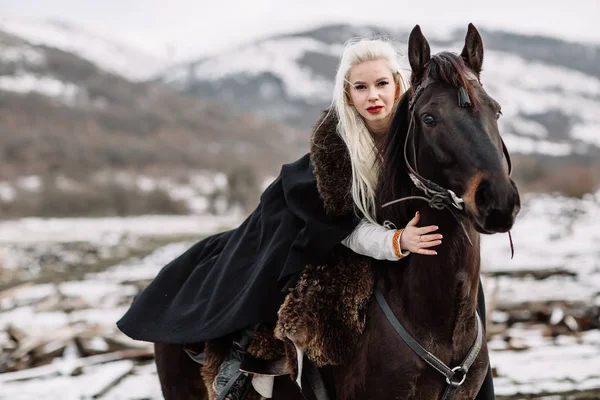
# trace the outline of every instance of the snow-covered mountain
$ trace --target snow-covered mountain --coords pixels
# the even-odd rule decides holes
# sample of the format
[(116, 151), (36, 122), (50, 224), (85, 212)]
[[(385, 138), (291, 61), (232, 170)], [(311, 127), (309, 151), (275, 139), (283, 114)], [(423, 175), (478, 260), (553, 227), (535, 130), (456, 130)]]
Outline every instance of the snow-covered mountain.
[[(485, 59), (482, 80), (489, 93), (502, 104), (504, 116), (501, 120), (501, 127), (507, 144), (513, 153), (559, 156), (600, 152), (600, 46), (575, 44), (549, 38), (488, 31), (480, 29), (485, 43)], [(294, 34), (275, 36), (226, 51), (213, 57), (205, 58), (171, 68), (159, 77), (160, 81), (186, 94), (219, 101), (231, 107), (281, 121), (302, 128), (310, 128), (316, 119), (318, 111), (330, 103), (334, 75), (344, 42), (353, 37), (379, 35), (383, 34), (397, 39), (405, 52), (408, 31), (394, 32), (374, 28), (345, 25), (333, 25)], [(448, 34), (424, 33), (429, 38), (433, 53), (443, 50), (461, 52), (466, 29)], [(410, 70), (405, 60), (407, 76)]]
[[(0, 24), (0, 153), (2, 160), (0, 179), (27, 174), (41, 174), (58, 168), (68, 172), (89, 173), (104, 168), (131, 169), (137, 171), (150, 167), (166, 173), (193, 168), (228, 171), (239, 165), (250, 166), (262, 175), (276, 173), (282, 162), (292, 160), (301, 152), (299, 143), (305, 144), (307, 133), (270, 120), (262, 120), (251, 115), (240, 115), (211, 102), (183, 95), (149, 81), (132, 79), (128, 71), (118, 73), (119, 63), (112, 63), (107, 53), (93, 51), (92, 40), (87, 45), (83, 44), (89, 36), (73, 31), (70, 43), (80, 43), (82, 48), (72, 49), (48, 33), (46, 44), (36, 44), (26, 32), (21, 36)], [(136, 52), (119, 52), (125, 67), (136, 65)], [(41, 23), (38, 27), (49, 27)]]
[[(89, 167), (111, 163), (156, 163), (177, 161), (177, 165), (199, 164), (209, 168), (227, 167), (229, 155), (271, 171), (277, 165), (307, 151), (309, 132), (321, 109), (330, 104), (333, 78), (344, 44), (349, 38), (383, 34), (397, 39), (401, 50), (405, 50), (408, 31), (384, 31), (371, 27), (332, 25), (293, 34), (274, 36), (225, 51), (217, 55), (161, 69), (165, 62), (97, 34), (59, 23), (0, 18), (0, 92), (3, 102), (0, 113), (0, 154), (6, 153), (4, 170), (37, 165), (36, 170), (46, 166), (30, 160), (47, 157), (82, 165), (76, 158), (57, 156), (64, 150), (63, 141), (74, 148), (69, 155), (88, 154), (84, 161)], [(556, 171), (583, 176), (590, 182), (584, 193), (597, 187), (600, 164), (600, 46), (571, 43), (549, 38), (480, 30), (487, 46), (482, 80), (486, 88), (503, 106), (502, 132), (511, 153), (526, 159), (527, 167), (518, 169), (528, 182), (543, 182), (540, 187), (547, 188), (555, 179)], [(433, 51), (448, 50), (461, 51), (465, 30), (454, 32), (429, 32), (425, 30)], [(564, 171), (562, 167), (573, 162), (586, 170)], [(93, 132), (94, 140), (80, 135), (82, 131)], [(168, 149), (160, 142), (168, 137), (171, 145)], [(408, 63), (404, 60), (405, 72), (409, 74)]]
[(10, 17), (12, 18), (0, 17), (0, 30), (18, 36), (33, 45), (42, 45), (59, 49), (65, 51), (75, 53), (95, 64), (101, 69), (118, 74), (133, 80), (144, 80), (158, 73), (169, 65), (169, 60), (153, 55), (100, 34), (89, 32), (82, 28), (67, 22)]

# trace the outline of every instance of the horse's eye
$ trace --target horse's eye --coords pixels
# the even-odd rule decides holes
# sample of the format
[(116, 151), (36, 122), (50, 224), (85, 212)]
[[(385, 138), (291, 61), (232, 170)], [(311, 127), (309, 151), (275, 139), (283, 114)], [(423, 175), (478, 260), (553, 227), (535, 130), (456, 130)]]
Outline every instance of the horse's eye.
[(435, 125), (436, 123), (436, 121), (434, 117), (429, 114), (425, 114), (422, 116), (422, 120), (426, 125), (431, 126)]
[(502, 116), (503, 115), (501, 111), (499, 110), (497, 113), (496, 117), (498, 118), (496, 119), (499, 119), (501, 115)]

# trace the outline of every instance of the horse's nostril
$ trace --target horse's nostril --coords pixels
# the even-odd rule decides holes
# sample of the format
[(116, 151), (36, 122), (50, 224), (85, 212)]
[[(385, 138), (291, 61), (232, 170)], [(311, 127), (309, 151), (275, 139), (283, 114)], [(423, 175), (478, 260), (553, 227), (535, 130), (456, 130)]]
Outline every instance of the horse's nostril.
[(480, 184), (475, 193), (475, 202), (476, 206), (480, 209), (489, 203), (491, 199), (490, 192), (490, 187), (489, 182), (484, 180)]

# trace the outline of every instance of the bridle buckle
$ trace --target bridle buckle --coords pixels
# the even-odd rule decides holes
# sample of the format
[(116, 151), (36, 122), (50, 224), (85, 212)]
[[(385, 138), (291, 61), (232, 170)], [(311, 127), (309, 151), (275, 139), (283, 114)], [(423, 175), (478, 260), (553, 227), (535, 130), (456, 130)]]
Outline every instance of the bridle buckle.
[[(455, 388), (456, 388), (462, 385), (466, 379), (467, 373), (468, 372), (464, 370), (462, 366), (458, 366), (451, 369), (453, 373), (452, 377), (446, 377), (446, 380), (447, 384)], [(456, 379), (457, 374), (462, 376), (459, 381), (454, 380)]]
[(447, 189), (448, 194), (449, 193), (452, 200), (452, 205), (456, 208), (460, 210), (463, 210), (463, 206), (462, 205), (464, 202), (464, 200), (458, 196), (457, 197), (456, 193), (449, 189)]

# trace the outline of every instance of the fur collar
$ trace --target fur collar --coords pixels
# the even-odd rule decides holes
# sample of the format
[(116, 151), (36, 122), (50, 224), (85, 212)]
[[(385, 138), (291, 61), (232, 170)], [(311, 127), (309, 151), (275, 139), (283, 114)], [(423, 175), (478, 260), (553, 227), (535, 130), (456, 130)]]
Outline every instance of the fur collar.
[(352, 172), (350, 156), (346, 145), (337, 132), (338, 117), (333, 109), (325, 109), (322, 113), (313, 130), (310, 148), (310, 156), (317, 182), (317, 189), (324, 203), (324, 207), (327, 214), (337, 216), (349, 213), (354, 210), (354, 205), (351, 192)]

